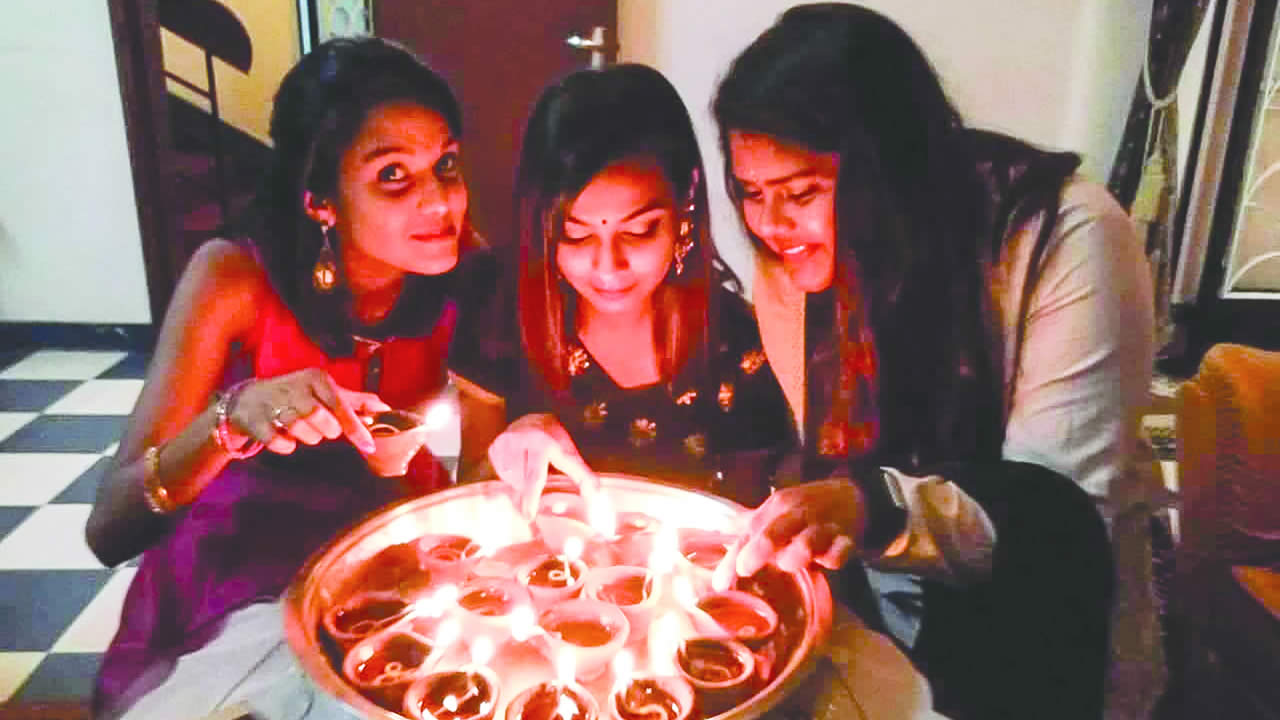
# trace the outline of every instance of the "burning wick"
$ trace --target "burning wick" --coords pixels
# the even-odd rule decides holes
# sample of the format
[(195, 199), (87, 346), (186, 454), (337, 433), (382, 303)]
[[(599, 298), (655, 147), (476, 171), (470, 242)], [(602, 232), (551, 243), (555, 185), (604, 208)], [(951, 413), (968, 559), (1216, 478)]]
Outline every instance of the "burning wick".
[(584, 542), (581, 538), (575, 537), (570, 537), (566, 539), (561, 559), (563, 563), (563, 574), (559, 577), (554, 570), (550, 577), (554, 581), (561, 582), (565, 585), (572, 585), (575, 580), (571, 565), (573, 561), (577, 560), (582, 554), (585, 548)]
[(438, 618), (457, 602), (460, 591), (456, 585), (449, 584), (440, 587), (437, 591), (428, 597), (418, 600), (414, 605), (413, 614), (434, 618)]
[(449, 403), (442, 401), (438, 401), (431, 404), (424, 414), (422, 424), (430, 430), (436, 430), (444, 428), (456, 420), (456, 414)]
[(542, 628), (537, 623), (537, 617), (534, 608), (528, 605), (520, 605), (513, 609), (509, 616), (512, 638), (518, 642), (523, 642), (543, 632)]
[(588, 521), (592, 528), (605, 538), (612, 538), (616, 536), (618, 523), (616, 511), (608, 495), (601, 492), (596, 492), (587, 506), (588, 516)]

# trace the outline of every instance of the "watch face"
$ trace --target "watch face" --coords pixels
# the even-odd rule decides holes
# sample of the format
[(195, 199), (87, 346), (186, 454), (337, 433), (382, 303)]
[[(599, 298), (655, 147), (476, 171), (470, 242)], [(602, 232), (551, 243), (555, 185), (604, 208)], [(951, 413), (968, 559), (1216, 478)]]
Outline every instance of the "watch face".
[(323, 42), (334, 37), (369, 35), (373, 34), (372, 19), (372, 0), (316, 0), (316, 15), (319, 41)]

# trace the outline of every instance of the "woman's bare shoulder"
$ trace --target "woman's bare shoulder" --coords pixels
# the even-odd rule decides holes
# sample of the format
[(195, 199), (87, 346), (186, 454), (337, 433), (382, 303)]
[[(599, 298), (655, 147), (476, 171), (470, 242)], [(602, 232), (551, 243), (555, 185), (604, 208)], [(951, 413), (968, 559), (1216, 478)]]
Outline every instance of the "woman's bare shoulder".
[(214, 238), (203, 243), (191, 257), (173, 298), (180, 311), (198, 314), (204, 322), (218, 319), (232, 326), (248, 325), (271, 291), (266, 271), (253, 247), (247, 241), (223, 238)]

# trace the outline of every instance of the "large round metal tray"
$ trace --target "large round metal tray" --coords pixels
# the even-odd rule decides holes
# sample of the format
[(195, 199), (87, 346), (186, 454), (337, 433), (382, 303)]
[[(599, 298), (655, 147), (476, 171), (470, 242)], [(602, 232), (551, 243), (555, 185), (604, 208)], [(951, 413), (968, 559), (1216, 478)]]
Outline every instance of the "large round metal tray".
[[(356, 716), (377, 720), (399, 720), (401, 716), (381, 708), (351, 687), (335, 668), (324, 650), (321, 625), (324, 613), (351, 591), (352, 578), (368, 560), (384, 549), (432, 533), (472, 534), (484, 523), (503, 522), (494, 516), (495, 497), (507, 491), (496, 481), (461, 486), (395, 505), (368, 518), (315, 553), (295, 578), (286, 595), (284, 610), (287, 642), (316, 689), (339, 701)], [(826, 581), (820, 574), (802, 572), (790, 574), (803, 606), (796, 622), (801, 629), (786, 658), (779, 658), (781, 669), (769, 683), (742, 704), (715, 717), (719, 720), (747, 720), (760, 716), (777, 705), (807, 674), (815, 650), (824, 642), (832, 621), (832, 600)], [(619, 511), (639, 511), (674, 525), (729, 533), (743, 508), (723, 498), (637, 477), (602, 474), (602, 485)], [(500, 719), (510, 694), (502, 700), (496, 717)]]

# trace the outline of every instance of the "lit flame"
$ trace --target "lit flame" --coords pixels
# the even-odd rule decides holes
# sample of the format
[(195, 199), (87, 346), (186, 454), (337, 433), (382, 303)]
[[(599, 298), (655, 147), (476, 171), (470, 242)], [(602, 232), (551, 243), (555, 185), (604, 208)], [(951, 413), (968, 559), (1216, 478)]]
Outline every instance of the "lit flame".
[(687, 609), (693, 609), (697, 607), (698, 599), (691, 580), (687, 576), (679, 575), (672, 579), (672, 591), (673, 595), (679, 604)]
[(480, 636), (475, 639), (470, 648), (472, 664), (479, 666), (485, 666), (495, 654), (495, 644), (493, 640), (486, 636)]
[(585, 548), (585, 544), (582, 538), (571, 536), (565, 540), (563, 554), (566, 559), (570, 561), (576, 560), (580, 558)]
[(574, 698), (565, 691), (559, 697), (557, 708), (557, 715), (564, 720), (571, 720), (578, 714), (578, 704)]
[(634, 671), (635, 662), (632, 654), (629, 650), (623, 649), (616, 654), (612, 662), (612, 666), (614, 675), (615, 688), (619, 689), (624, 688), (631, 679)]
[(607, 539), (617, 536), (617, 514), (609, 495), (599, 492), (593, 495), (588, 507), (588, 521), (592, 528)]
[(437, 629), (435, 639), (436, 645), (438, 649), (442, 650), (451, 646), (456, 642), (461, 635), (461, 623), (455, 618), (450, 618), (441, 622)]
[(650, 667), (653, 674), (661, 676), (671, 676), (676, 674), (675, 658), (681, 641), (681, 625), (679, 617), (675, 611), (669, 611), (656, 620), (650, 629), (647, 641)]
[(512, 637), (518, 642), (523, 642), (534, 636), (539, 630), (537, 623), (535, 610), (530, 605), (520, 605), (513, 609), (509, 615)]
[(576, 658), (571, 648), (563, 646), (557, 654), (555, 661), (556, 674), (558, 682), (566, 685), (573, 682), (576, 671)]
[(459, 595), (459, 590), (457, 586), (452, 584), (442, 586), (429, 596), (417, 601), (414, 606), (414, 614), (433, 618), (440, 617), (445, 611), (456, 603)]
[(658, 530), (649, 559), (649, 568), (654, 577), (660, 577), (670, 574), (674, 568), (679, 554), (679, 540), (676, 528), (669, 525), (661, 525)]
[(457, 414), (451, 404), (445, 401), (438, 401), (431, 404), (424, 414), (422, 425), (429, 430), (441, 430), (457, 420)]

